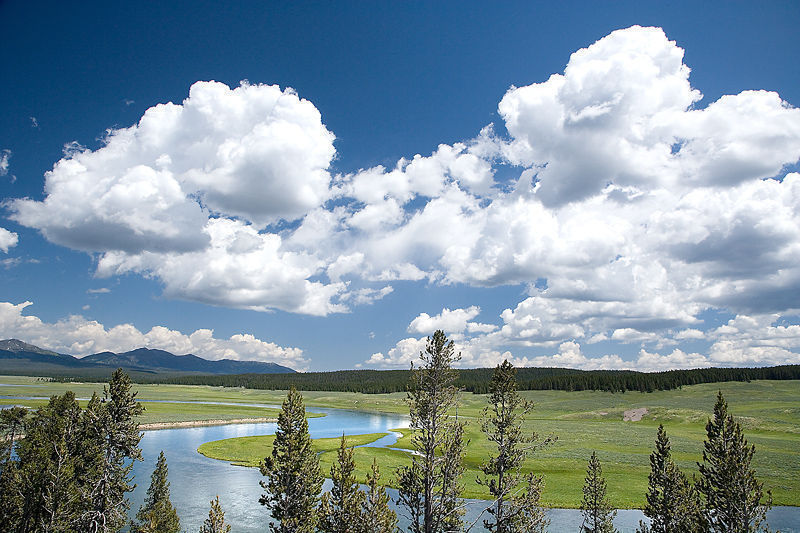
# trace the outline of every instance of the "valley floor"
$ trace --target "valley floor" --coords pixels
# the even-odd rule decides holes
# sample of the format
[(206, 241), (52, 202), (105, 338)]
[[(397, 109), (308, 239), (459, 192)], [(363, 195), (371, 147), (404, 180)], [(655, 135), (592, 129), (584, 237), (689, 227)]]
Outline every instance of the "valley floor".
[[(748, 383), (732, 382), (691, 386), (672, 391), (612, 393), (602, 392), (528, 391), (521, 393), (536, 405), (526, 425), (527, 430), (558, 437), (557, 443), (537, 452), (524, 468), (544, 475), (546, 486), (544, 496), (546, 504), (556, 507), (576, 507), (580, 501), (586, 462), (592, 451), (596, 451), (602, 463), (612, 504), (621, 508), (641, 507), (646, 489), (649, 461), (658, 424), (663, 423), (669, 435), (676, 463), (691, 476), (701, 459), (706, 422), (711, 413), (717, 391), (721, 389), (728, 402), (730, 412), (742, 423), (747, 440), (756, 446), (754, 465), (765, 488), (771, 490), (775, 505), (800, 506), (800, 381), (756, 381)], [(134, 385), (146, 408), (142, 424), (213, 423), (226, 423), (275, 417), (286, 392), (197, 386), (155, 385)], [(82, 383), (52, 383), (25, 377), (0, 377), (0, 405), (40, 406), (51, 395), (73, 390), (78, 398), (89, 398), (94, 390), (102, 394), (102, 384)], [(475, 481), (479, 465), (492, 450), (479, 429), (481, 412), (486, 403), (485, 395), (463, 394), (458, 416), (467, 421), (466, 437), (470, 440), (466, 456), (467, 471), (464, 477), (467, 497), (486, 496)], [(405, 413), (404, 394), (367, 395), (353, 393), (303, 392), (307, 408), (328, 407), (390, 413)], [(404, 452), (389, 448), (359, 448), (355, 451), (361, 477), (373, 456), (377, 457), (386, 481), (395, 467), (408, 462)], [(331, 447), (326, 444), (321, 456), (324, 470), (329, 467), (335, 453), (324, 451)], [(409, 448), (409, 438), (407, 430), (394, 448)], [(210, 456), (226, 458), (226, 440)]]

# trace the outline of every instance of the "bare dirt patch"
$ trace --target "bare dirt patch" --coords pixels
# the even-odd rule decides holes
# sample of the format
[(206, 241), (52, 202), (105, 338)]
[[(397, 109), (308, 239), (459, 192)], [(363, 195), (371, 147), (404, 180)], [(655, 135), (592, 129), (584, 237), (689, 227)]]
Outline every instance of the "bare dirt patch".
[(624, 416), (623, 420), (625, 421), (636, 422), (641, 421), (643, 416), (649, 413), (648, 408), (638, 408), (636, 409), (632, 409), (624, 411)]

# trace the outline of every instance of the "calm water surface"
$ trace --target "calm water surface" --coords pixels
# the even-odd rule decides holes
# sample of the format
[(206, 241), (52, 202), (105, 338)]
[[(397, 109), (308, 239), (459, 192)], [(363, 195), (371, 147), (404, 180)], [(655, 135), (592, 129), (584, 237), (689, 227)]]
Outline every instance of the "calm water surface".
[[(233, 466), (225, 462), (207, 458), (196, 452), (197, 447), (208, 441), (243, 436), (274, 434), (276, 424), (244, 424), (151, 431), (145, 432), (141, 444), (144, 460), (135, 464), (134, 473), (139, 486), (132, 495), (131, 515), (135, 514), (144, 499), (151, 474), (160, 450), (164, 451), (168, 463), (171, 486), (171, 499), (179, 513), (183, 531), (197, 532), (208, 513), (210, 500), (219, 495), (227, 521), (232, 524), (234, 533), (247, 533), (268, 530), (269, 513), (257, 502), (262, 490), (258, 484), (262, 477), (258, 469)], [(343, 432), (348, 435), (386, 432), (393, 428), (408, 427), (408, 418), (398, 415), (376, 414), (336, 409), (312, 408), (308, 411), (326, 413), (326, 417), (309, 419), (309, 427), (312, 438), (339, 437)], [(771, 510), (769, 517), (771, 527), (786, 533), (800, 533), (800, 507), (782, 507)], [(578, 531), (581, 523), (580, 511), (567, 509), (550, 510), (551, 525), (549, 531)], [(619, 510), (615, 523), (620, 532), (633, 532), (644, 515), (639, 510)], [(471, 523), (487, 503), (479, 500), (472, 500), (466, 518)], [(396, 437), (391, 434), (373, 445), (384, 445), (395, 443)], [(476, 527), (472, 531), (483, 531), (482, 527)], [(329, 489), (330, 481), (326, 481), (325, 490)], [(397, 491), (389, 491), (393, 497)]]

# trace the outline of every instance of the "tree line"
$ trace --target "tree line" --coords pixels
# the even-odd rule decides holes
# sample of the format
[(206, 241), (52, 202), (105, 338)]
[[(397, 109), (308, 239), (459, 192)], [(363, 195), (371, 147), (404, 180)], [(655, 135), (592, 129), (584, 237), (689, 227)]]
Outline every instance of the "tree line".
[[(562, 390), (566, 391), (599, 390), (613, 392), (671, 390), (690, 385), (731, 381), (747, 382), (753, 380), (800, 380), (800, 365), (783, 365), (771, 367), (751, 368), (710, 368), (656, 372), (641, 372), (625, 370), (595, 370), (587, 371), (563, 368), (518, 368), (517, 377), (519, 390)], [(370, 394), (405, 392), (412, 374), (410, 370), (345, 370), (341, 371), (286, 374), (195, 375), (187, 376), (139, 376), (135, 378), (138, 383), (152, 383), (238, 387), (267, 390), (285, 390), (290, 386), (302, 391), (356, 392)], [(493, 369), (482, 368), (478, 369), (461, 369), (454, 383), (461, 390), (478, 394), (489, 393)], [(78, 378), (53, 378), (65, 381), (78, 380)]]
[[(109, 533), (128, 527), (134, 533), (178, 533), (181, 524), (169, 497), (168, 467), (162, 451), (153, 472), (145, 501), (131, 522), (127, 522), (132, 462), (141, 458), (137, 417), (143, 410), (132, 391), (129, 377), (117, 369), (100, 399), (96, 394), (82, 410), (71, 392), (52, 397), (48, 404), (28, 414), (24, 408), (0, 410), (0, 533), (76, 532)], [(404, 466), (389, 474), (398, 488), (397, 508), (407, 519), (411, 533), (450, 533), (470, 531), (480, 522), (491, 533), (544, 532), (550, 523), (541, 499), (545, 481), (542, 475), (522, 471), (525, 460), (557, 439), (522, 430), (532, 406), (519, 393), (518, 371), (507, 360), (491, 372), (488, 401), (481, 418), (481, 429), (493, 448), (480, 466), (480, 482), (492, 496), (476, 521), (465, 521), (465, 501), (461, 498), (465, 448), (464, 421), (457, 416), (460, 399), (459, 371), (452, 367), (460, 357), (441, 330), (429, 338), (419, 367), (412, 366), (405, 400), (409, 408), (412, 452)], [(273, 445), (260, 465), (263, 492), (258, 501), (271, 512), (271, 533), (396, 533), (399, 521), (381, 481), (383, 475), (374, 459), (363, 491), (356, 478), (353, 451), (343, 434), (336, 460), (329, 473), (334, 487), (322, 494), (323, 475), (310, 438), (302, 395), (292, 386), (282, 406)], [(667, 432), (660, 426), (655, 440), (644, 513), (650, 520), (639, 527), (641, 533), (747, 532), (764, 531), (771, 498), (757, 478), (751, 464), (756, 449), (747, 442), (720, 392), (708, 423), (698, 477), (690, 479), (672, 460)], [(613, 533), (614, 511), (608, 500), (600, 459), (595, 451), (588, 459), (581, 509), (584, 518), (580, 533)], [(217, 497), (200, 533), (230, 533)]]

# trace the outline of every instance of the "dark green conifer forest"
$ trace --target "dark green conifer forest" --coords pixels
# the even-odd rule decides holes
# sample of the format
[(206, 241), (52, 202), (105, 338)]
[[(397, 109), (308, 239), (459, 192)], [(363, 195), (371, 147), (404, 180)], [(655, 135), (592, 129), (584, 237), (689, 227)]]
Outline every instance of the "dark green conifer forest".
[[(731, 381), (772, 380), (800, 380), (800, 365), (784, 365), (772, 367), (752, 368), (710, 368), (646, 373), (626, 370), (598, 370), (586, 371), (562, 368), (517, 368), (517, 390), (563, 390), (567, 391), (598, 390), (613, 392), (671, 390), (690, 385)], [(283, 374), (199, 375), (194, 376), (137, 378), (137, 382), (191, 385), (206, 385), (271, 390), (285, 390), (290, 386), (300, 390), (311, 391), (358, 392), (368, 394), (380, 394), (406, 391), (412, 374), (410, 370), (341, 370), (343, 371)], [(493, 369), (483, 368), (479, 369), (460, 369), (454, 385), (464, 392), (485, 394), (490, 392)]]

